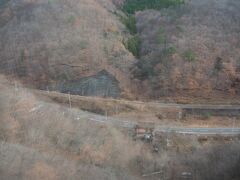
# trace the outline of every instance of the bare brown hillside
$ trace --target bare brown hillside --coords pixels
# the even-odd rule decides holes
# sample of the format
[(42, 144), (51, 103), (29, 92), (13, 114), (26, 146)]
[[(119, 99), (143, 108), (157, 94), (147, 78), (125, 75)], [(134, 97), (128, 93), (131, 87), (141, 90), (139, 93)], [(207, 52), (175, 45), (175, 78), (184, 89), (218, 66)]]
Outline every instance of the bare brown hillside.
[[(156, 180), (162, 177), (173, 180), (182, 179), (182, 172), (191, 172), (197, 180), (207, 179), (212, 180), (239, 179), (239, 137), (221, 137), (181, 136), (173, 133), (161, 134), (157, 134), (153, 143), (133, 140), (133, 132), (127, 129), (99, 122), (91, 121), (88, 117), (89, 113), (78, 109), (66, 107), (48, 100), (47, 102), (39, 96), (34, 95), (31, 90), (24, 88), (18, 83), (14, 84), (10, 84), (8, 79), (0, 75), (0, 176), (0, 180), (65, 180), (67, 179), (76, 180), (80, 177), (84, 180), (143, 180), (147, 178), (150, 180)], [(153, 152), (153, 145), (159, 147), (159, 152)], [(160, 174), (150, 175), (155, 172), (161, 172)], [(211, 169), (205, 167), (215, 167)]]
[(93, 96), (134, 98), (157, 99), (168, 97), (172, 98), (221, 99), (225, 98), (232, 99), (240, 94), (240, 41), (239, 37), (240, 27), (240, 15), (239, 10), (240, 4), (238, 0), (220, 0), (200, 1), (196, 0), (188, 1), (183, 5), (157, 11), (153, 10), (140, 11), (135, 13), (137, 29), (137, 34), (141, 40), (140, 56), (138, 60), (125, 48), (124, 43), (131, 36), (121, 19), (126, 16), (121, 11), (123, 0), (41, 0), (37, 1), (31, 0), (6, 0), (1, 2), (0, 13), (0, 72), (22, 80), (25, 85), (45, 90), (53, 90), (80, 95)]
[[(128, 0), (0, 0), (0, 180), (160, 180), (181, 180), (185, 179), (202, 180), (240, 180), (240, 172), (240, 88), (240, 0), (189, 0), (184, 4), (180, 3), (167, 9), (138, 11), (134, 14), (127, 14), (123, 7)], [(151, 0), (144, 0), (142, 2), (147, 3)], [(139, 4), (137, 0), (134, 5)]]
[(94, 75), (103, 70), (105, 70), (110, 74), (115, 77), (123, 94), (129, 93), (129, 68), (132, 64), (135, 58), (126, 50), (122, 43), (122, 35), (125, 28), (119, 21), (117, 16), (113, 13), (117, 9), (110, 0), (43, 0), (37, 1), (31, 0), (11, 0), (6, 2), (1, 6), (0, 13), (0, 60), (0, 72), (12, 75), (23, 80), (27, 84), (38, 88), (47, 89), (47, 86), (54, 86), (58, 83), (81, 79), (83, 77)]

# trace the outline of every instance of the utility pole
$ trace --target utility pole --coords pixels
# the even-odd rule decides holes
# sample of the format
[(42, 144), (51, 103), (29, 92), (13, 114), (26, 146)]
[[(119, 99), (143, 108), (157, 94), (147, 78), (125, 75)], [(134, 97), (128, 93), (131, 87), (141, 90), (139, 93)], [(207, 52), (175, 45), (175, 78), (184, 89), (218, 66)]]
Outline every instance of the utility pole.
[(71, 96), (69, 91), (68, 95), (70, 110), (72, 107), (71, 100)]
[(235, 125), (236, 121), (236, 117), (233, 118), (233, 123), (232, 132), (234, 132)]
[(106, 109), (105, 113), (106, 121), (108, 121), (108, 113)]

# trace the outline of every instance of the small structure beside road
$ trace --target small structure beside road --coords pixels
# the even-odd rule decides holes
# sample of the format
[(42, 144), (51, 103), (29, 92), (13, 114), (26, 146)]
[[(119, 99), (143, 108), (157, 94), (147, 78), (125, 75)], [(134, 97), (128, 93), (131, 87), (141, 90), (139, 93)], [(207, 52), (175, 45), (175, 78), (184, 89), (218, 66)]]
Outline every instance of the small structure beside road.
[(140, 140), (151, 143), (153, 139), (153, 133), (155, 124), (151, 122), (141, 122), (143, 123), (139, 123), (135, 126), (134, 131), (134, 139), (136, 140)]

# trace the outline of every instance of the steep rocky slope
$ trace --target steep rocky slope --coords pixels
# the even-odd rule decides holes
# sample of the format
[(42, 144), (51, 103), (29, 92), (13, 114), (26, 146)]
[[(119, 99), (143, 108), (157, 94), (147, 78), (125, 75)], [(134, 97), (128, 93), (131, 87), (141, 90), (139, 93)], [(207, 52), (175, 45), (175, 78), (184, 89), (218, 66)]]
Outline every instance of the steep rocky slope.
[(115, 77), (119, 84), (122, 94), (129, 92), (130, 81), (128, 80), (129, 72), (129, 68), (132, 64), (135, 58), (126, 50), (122, 43), (123, 34), (126, 33), (125, 27), (120, 22), (118, 17), (114, 13), (116, 8), (111, 1), (107, 0), (26, 0), (11, 0), (3, 3), (0, 12), (0, 20), (1, 24), (0, 29), (0, 65), (0, 72), (2, 73), (14, 75), (21, 78), (26, 84), (46, 90), (49, 85), (53, 86), (61, 83), (79, 79), (83, 77), (94, 75), (105, 69), (110, 74)]
[(202, 97), (217, 96), (223, 93), (226, 97), (240, 95), (240, 10), (240, 2), (237, 0), (204, 0), (200, 1), (196, 0), (192, 0), (181, 6), (158, 11), (152, 10), (148, 10), (136, 13), (137, 26), (138, 32), (142, 42), (140, 55), (141, 57), (137, 64), (137, 68), (135, 71), (135, 75), (141, 82), (145, 86), (148, 97), (172, 96), (176, 95), (187, 96), (204, 96)]

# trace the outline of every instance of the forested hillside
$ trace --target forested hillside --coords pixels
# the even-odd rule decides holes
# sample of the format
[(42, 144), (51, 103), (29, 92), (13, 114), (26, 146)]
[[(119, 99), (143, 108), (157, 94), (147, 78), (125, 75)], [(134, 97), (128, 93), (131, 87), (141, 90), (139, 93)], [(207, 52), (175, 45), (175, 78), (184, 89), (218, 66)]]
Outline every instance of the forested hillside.
[(20, 79), (28, 86), (43, 89), (50, 87), (55, 90), (61, 83), (71, 81), (79, 81), (81, 78), (95, 75), (102, 70), (106, 70), (115, 77), (119, 84), (123, 94), (127, 94), (130, 92), (129, 69), (132, 65), (135, 59), (132, 54), (127, 51), (122, 43), (123, 35), (128, 33), (124, 25), (119, 21), (119, 17), (113, 13), (117, 10), (110, 0), (97, 1), (93, 0), (13, 0), (5, 2), (0, 11), (0, 72), (13, 76)]
[(240, 2), (236, 0), (222, 1), (209, 0), (197, 1), (193, 1), (158, 11), (152, 10), (139, 11), (135, 13), (137, 32), (135, 36), (138, 36), (141, 42), (138, 54), (139, 59), (134, 70), (135, 77), (145, 86), (148, 96), (156, 97), (180, 95), (183, 96), (201, 96), (203, 97), (223, 95), (228, 96), (238, 96), (240, 92), (240, 21), (240, 14), (239, 12)]
[[(240, 70), (240, 25), (239, 0), (205, 0), (201, 1), (165, 0), (109, 0), (42, 0), (38, 1), (20, 0), (1, 1), (0, 18), (0, 55), (1, 61), (0, 72), (16, 77), (28, 86), (37, 88), (61, 91), (62, 84), (71, 84), (75, 82), (81, 82), (86, 78), (94, 79), (97, 74), (104, 70), (120, 85), (114, 89), (119, 89), (120, 94), (116, 97), (133, 98), (156, 99), (163, 97), (174, 97), (178, 96), (191, 97), (217, 97), (224, 96), (228, 97), (239, 96)], [(102, 85), (98, 86), (93, 84), (82, 87), (73, 84), (74, 92), (84, 88), (86, 92), (97, 87), (96, 92), (108, 91)], [(102, 95), (107, 93), (92, 93), (92, 95)], [(86, 94), (79, 91), (78, 94)]]
[(184, 4), (185, 1), (183, 0), (125, 0), (123, 5), (122, 7), (123, 11), (128, 13), (131, 14), (135, 13), (137, 11), (141, 11), (149, 9), (153, 9), (160, 10), (164, 8), (172, 7), (182, 5), (180, 4)]
[(0, 180), (184, 180), (240, 180), (240, 0), (0, 0)]

